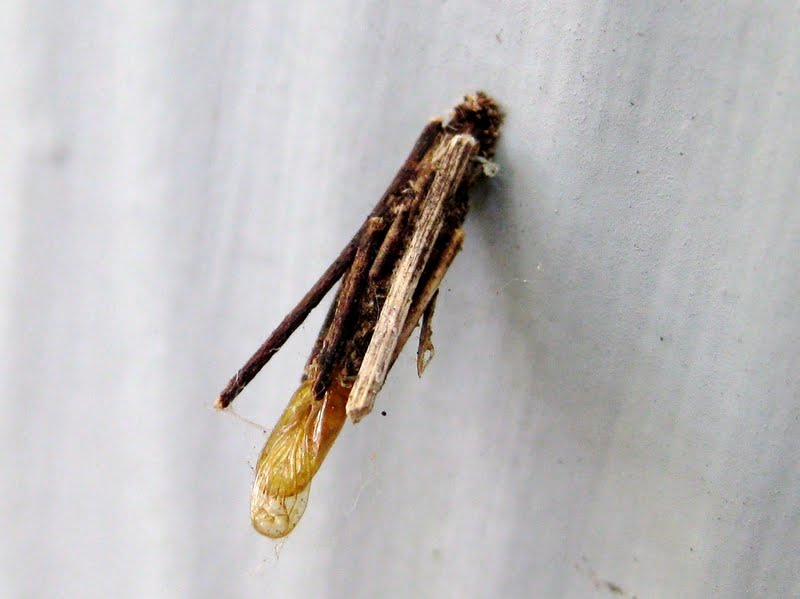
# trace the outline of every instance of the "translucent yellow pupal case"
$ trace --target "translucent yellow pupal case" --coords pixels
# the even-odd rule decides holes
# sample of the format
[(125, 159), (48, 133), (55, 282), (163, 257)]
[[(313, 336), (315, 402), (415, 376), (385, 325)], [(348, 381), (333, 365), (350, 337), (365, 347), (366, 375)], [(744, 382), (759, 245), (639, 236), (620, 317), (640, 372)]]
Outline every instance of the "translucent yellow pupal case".
[(307, 380), (296, 391), (270, 435), (258, 459), (251, 501), (251, 520), (255, 529), (262, 534), (272, 538), (282, 538), (292, 531), (304, 513), (308, 499), (311, 481), (343, 426), (346, 418), (345, 408), (349, 390), (337, 384), (332, 385), (321, 400), (314, 400), (313, 381)]

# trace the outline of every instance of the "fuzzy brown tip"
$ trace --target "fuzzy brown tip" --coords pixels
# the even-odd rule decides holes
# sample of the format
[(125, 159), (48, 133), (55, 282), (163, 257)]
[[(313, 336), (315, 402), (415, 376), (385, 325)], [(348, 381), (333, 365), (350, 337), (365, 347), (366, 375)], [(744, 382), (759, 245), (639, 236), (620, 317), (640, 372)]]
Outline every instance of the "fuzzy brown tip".
[(494, 149), (504, 117), (504, 113), (497, 103), (484, 92), (479, 91), (474, 94), (465, 96), (464, 100), (456, 107), (450, 120), (447, 124), (447, 129), (459, 133), (470, 133), (478, 140), (480, 146), (479, 155), (490, 159), (494, 154)]

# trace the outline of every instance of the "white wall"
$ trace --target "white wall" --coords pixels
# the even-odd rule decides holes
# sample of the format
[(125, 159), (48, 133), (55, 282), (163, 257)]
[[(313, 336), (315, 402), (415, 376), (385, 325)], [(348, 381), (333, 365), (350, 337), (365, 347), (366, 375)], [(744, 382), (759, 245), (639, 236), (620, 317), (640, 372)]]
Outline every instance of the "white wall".
[[(800, 205), (800, 16), (795, 2), (454, 2), (440, 3), (211, 1), (53, 2), (0, 4), (0, 371), (2, 375), (0, 442), (0, 597), (607, 597), (615, 584), (630, 598), (800, 596), (800, 410), (798, 396)], [(209, 409), (217, 391), (336, 254), (386, 187), (422, 125), (474, 89), (487, 89), (506, 107), (508, 118), (498, 157), (502, 174), (477, 192), (465, 247), (448, 276), (434, 326), (437, 356), (421, 381), (415, 376), (410, 353), (396, 365), (373, 417), (345, 429), (314, 485), (310, 507), (297, 531), (278, 547), (250, 530), (247, 510), (253, 463), (264, 437), (260, 430)], [(235, 404), (239, 412), (269, 428), (293, 390), (322, 315), (316, 314)]]

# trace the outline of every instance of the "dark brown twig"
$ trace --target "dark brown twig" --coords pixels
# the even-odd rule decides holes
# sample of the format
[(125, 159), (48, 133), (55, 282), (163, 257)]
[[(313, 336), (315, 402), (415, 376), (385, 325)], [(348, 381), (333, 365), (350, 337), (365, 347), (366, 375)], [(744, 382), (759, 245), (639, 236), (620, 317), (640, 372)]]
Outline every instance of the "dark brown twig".
[[(367, 220), (336, 259), (300, 301), (249, 359), (229, 381), (215, 402), (215, 408), (225, 409), (253, 379), (288, 339), (340, 278), (351, 264), (360, 240), (367, 226)], [(386, 215), (392, 207), (392, 200), (401, 193), (415, 174), (417, 165), (442, 134), (441, 120), (435, 118), (423, 130), (416, 142), (414, 147), (387, 190), (373, 210), (369, 217), (380, 217)]]
[(341, 346), (347, 328), (356, 307), (355, 302), (359, 299), (369, 267), (371, 253), (377, 239), (377, 235), (384, 227), (383, 219), (376, 217), (370, 217), (367, 222), (367, 227), (361, 240), (351, 267), (343, 280), (336, 303), (336, 308), (331, 322), (326, 332), (317, 362), (318, 368), (313, 391), (316, 399), (320, 399), (328, 389), (335, 361), (340, 354)]

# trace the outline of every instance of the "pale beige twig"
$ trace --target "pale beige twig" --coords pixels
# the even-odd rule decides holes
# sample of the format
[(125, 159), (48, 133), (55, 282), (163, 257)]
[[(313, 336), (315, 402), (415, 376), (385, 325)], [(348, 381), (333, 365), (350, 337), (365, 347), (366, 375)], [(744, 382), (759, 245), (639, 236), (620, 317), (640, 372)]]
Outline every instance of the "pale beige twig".
[(350, 393), (346, 408), (347, 414), (353, 422), (357, 422), (371, 411), (377, 394), (381, 389), (391, 364), (399, 338), (402, 332), (417, 285), (443, 224), (444, 205), (453, 195), (461, 182), (466, 168), (479, 145), (475, 138), (468, 134), (458, 134), (453, 137), (442, 150), (435, 176), (425, 201), (410, 242), (396, 270), (392, 284), (377, 322), (360, 370)]

